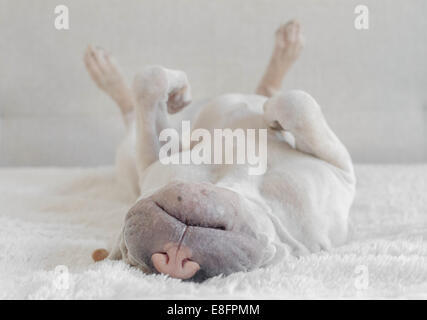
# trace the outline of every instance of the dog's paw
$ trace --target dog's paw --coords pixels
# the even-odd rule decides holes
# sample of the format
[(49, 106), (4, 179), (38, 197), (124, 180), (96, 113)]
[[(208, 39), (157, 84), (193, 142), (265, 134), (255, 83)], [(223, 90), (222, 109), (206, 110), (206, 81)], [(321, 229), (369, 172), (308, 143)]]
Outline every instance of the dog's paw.
[(301, 29), (299, 22), (293, 20), (281, 26), (276, 32), (276, 53), (286, 58), (294, 60), (299, 56), (304, 46), (304, 37), (302, 36)]
[(144, 72), (135, 77), (134, 86), (135, 95), (139, 104), (155, 107), (154, 101), (164, 101), (167, 105), (167, 111), (172, 114), (179, 111), (190, 103), (192, 99), (190, 85), (187, 77), (184, 72), (165, 68), (160, 66), (150, 66), (145, 69)]
[(191, 89), (187, 76), (184, 72), (180, 71), (168, 70), (169, 74), (169, 88), (167, 105), (168, 107), (168, 112), (171, 114), (178, 112), (191, 103), (192, 100)]

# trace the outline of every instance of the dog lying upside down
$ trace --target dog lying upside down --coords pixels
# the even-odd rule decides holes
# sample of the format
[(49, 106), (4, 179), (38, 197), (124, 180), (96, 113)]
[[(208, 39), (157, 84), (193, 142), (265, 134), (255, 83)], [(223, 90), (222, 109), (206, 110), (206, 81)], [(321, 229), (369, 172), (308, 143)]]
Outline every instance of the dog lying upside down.
[[(263, 175), (248, 175), (248, 164), (230, 165), (183, 164), (165, 165), (159, 161), (159, 151), (162, 145), (159, 135), (162, 130), (169, 127), (169, 116), (184, 109), (191, 101), (190, 86), (185, 73), (156, 66), (147, 68), (134, 79), (133, 91), (128, 87), (114, 59), (102, 49), (88, 48), (85, 57), (86, 66), (94, 82), (116, 101), (122, 112), (127, 128), (127, 137), (119, 149), (117, 159), (119, 178), (126, 180), (131, 189), (140, 196), (126, 216), (118, 241), (110, 253), (102, 249), (94, 252), (94, 260), (120, 259), (149, 273), (163, 273), (175, 278), (201, 280), (217, 275), (249, 270), (267, 265), (289, 254), (298, 255), (325, 250), (342, 243), (347, 239), (348, 215), (355, 193), (355, 178), (351, 159), (346, 149), (329, 127), (316, 101), (303, 91), (279, 92), (284, 76), (300, 53), (302, 42), (299, 24), (293, 21), (280, 27), (276, 34), (276, 43), (270, 63), (255, 95), (233, 94), (221, 96), (200, 107), (198, 112), (191, 120), (194, 128), (204, 128), (211, 132), (215, 129), (267, 129), (267, 141), (251, 141), (257, 144), (266, 143), (267, 156), (266, 171)], [(294, 147), (283, 138), (285, 130), (294, 137)], [(179, 153), (189, 152), (182, 149)]]

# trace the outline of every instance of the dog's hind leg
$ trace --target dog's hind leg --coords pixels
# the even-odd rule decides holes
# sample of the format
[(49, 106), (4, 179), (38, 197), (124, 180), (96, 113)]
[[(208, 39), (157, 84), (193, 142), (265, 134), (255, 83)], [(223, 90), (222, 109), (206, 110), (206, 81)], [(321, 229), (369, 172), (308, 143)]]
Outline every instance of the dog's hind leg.
[(268, 125), (274, 129), (289, 131), (295, 138), (295, 143), (296, 149), (305, 153), (310, 154), (341, 169), (351, 177), (354, 177), (353, 167), (350, 155), (345, 147), (330, 128), (324, 117), (320, 107), (315, 100), (308, 94), (299, 90), (294, 90), (284, 93), (278, 94), (267, 100), (264, 106), (264, 117)]
[(116, 102), (119, 107), (126, 125), (127, 126), (131, 125), (135, 104), (135, 100), (133, 94), (133, 92), (127, 83), (117, 63), (113, 57), (103, 49), (89, 46), (86, 51), (84, 57), (86, 68), (96, 85)]
[(286, 24), (280, 26), (275, 35), (275, 44), (270, 61), (256, 91), (257, 94), (270, 97), (281, 89), (282, 82), (286, 74), (299, 56), (304, 44), (304, 40), (300, 30), (300, 24), (296, 21), (292, 20)]

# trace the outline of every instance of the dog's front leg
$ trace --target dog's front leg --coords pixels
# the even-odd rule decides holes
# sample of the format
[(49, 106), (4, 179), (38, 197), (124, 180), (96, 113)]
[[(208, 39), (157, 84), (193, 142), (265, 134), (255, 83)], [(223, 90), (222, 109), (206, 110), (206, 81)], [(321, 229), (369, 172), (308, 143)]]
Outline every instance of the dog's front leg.
[(189, 83), (186, 74), (181, 71), (170, 70), (159, 66), (148, 67), (140, 74), (135, 77), (134, 89), (136, 100), (136, 156), (138, 173), (141, 174), (149, 165), (158, 160), (160, 147), (159, 136), (160, 132), (164, 129), (170, 127), (169, 123), (168, 114), (177, 112), (187, 105), (191, 102), (191, 95)]

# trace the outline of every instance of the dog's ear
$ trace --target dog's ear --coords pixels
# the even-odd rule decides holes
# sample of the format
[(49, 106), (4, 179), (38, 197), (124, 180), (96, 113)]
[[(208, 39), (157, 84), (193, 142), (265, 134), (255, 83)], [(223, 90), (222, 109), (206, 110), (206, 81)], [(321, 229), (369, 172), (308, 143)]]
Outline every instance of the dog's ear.
[(92, 259), (96, 262), (101, 261), (107, 258), (109, 254), (109, 252), (105, 249), (96, 249), (92, 254)]

